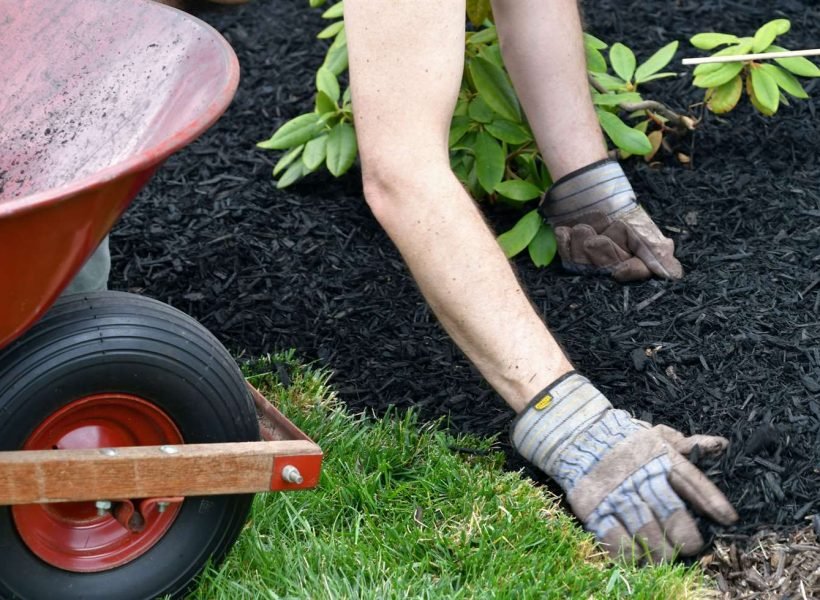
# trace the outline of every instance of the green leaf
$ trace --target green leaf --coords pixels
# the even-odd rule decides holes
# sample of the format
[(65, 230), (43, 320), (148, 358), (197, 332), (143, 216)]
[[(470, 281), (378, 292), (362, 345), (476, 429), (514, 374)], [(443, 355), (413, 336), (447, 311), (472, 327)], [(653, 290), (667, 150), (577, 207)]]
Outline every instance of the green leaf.
[(469, 32), (467, 36), (467, 45), (476, 45), (496, 42), (498, 39), (497, 31), (495, 27), (488, 27), (476, 32)]
[(471, 128), (472, 121), (470, 118), (462, 116), (456, 116), (452, 119), (449, 131), (448, 147), (454, 146), (467, 132)]
[(505, 66), (501, 55), (500, 44), (491, 44), (489, 45), (482, 45), (479, 49), (478, 56), (488, 61), (503, 70)]
[(620, 42), (616, 42), (610, 49), (609, 56), (612, 67), (616, 74), (625, 81), (630, 82), (635, 71), (636, 61), (634, 54), (630, 49)]
[(330, 7), (322, 14), (322, 18), (327, 19), (335, 19), (343, 17), (344, 2), (338, 2)]
[(728, 44), (732, 44), (739, 41), (738, 37), (734, 35), (721, 33), (708, 32), (697, 34), (690, 39), (690, 43), (697, 48), (705, 50), (710, 50), (718, 46)]
[(647, 83), (654, 80), (671, 77), (675, 77), (679, 74), (675, 72), (661, 72), (649, 76), (643, 79), (640, 83)]
[(479, 132), (475, 131), (469, 130), (463, 137), (450, 148), (450, 152), (467, 152), (470, 156), (474, 158), (476, 139)]
[(451, 164), (451, 168), (453, 172), (461, 183), (466, 185), (467, 180), (469, 171), (469, 166), (465, 165), (460, 156), (456, 156), (451, 154), (450, 160)]
[(508, 180), (500, 183), (495, 187), (495, 191), (505, 198), (518, 202), (526, 202), (540, 197), (542, 192), (538, 187), (531, 183), (523, 180)]
[(777, 36), (787, 32), (790, 28), (790, 23), (788, 19), (776, 19), (765, 24), (758, 29), (754, 36), (752, 46), (752, 51), (756, 53), (762, 52), (769, 47)]
[(790, 30), (791, 26), (789, 19), (782, 18), (780, 19), (775, 19), (769, 23), (775, 25), (775, 30), (777, 35), (782, 35), (786, 33)]
[(310, 7), (315, 8), (322, 6), (324, 4), (326, 0), (309, 0), (309, 3)]
[(328, 135), (322, 135), (311, 140), (305, 144), (302, 160), (309, 171), (315, 171), (325, 161), (327, 148)]
[(469, 170), (465, 183), (466, 185), (470, 196), (478, 200), (486, 196), (486, 193), (481, 186), (478, 180), (477, 173), (477, 168), (474, 162)]
[(532, 151), (519, 154), (513, 157), (513, 164), (516, 172), (520, 178), (536, 186), (541, 190), (546, 189), (547, 185), (542, 181), (540, 165), (537, 160), (537, 152), (533, 147)]
[(752, 68), (750, 72), (752, 87), (755, 97), (760, 104), (773, 114), (777, 111), (780, 94), (776, 80), (769, 74), (759, 67)]
[(623, 93), (610, 93), (606, 94), (598, 93), (594, 93), (592, 97), (593, 103), (598, 106), (616, 106), (625, 103), (629, 103), (640, 102), (642, 99), (639, 93), (631, 92), (625, 92)]
[(678, 47), (678, 41), (673, 41), (660, 49), (656, 52), (646, 61), (639, 66), (635, 72), (635, 82), (640, 83), (646, 81), (648, 77), (658, 72), (670, 63)]
[(321, 124), (319, 120), (319, 115), (315, 113), (307, 113), (299, 116), (283, 124), (273, 135), (269, 140), (257, 144), (257, 146), (264, 149), (285, 150), (305, 143), (317, 135), (321, 129)]
[(338, 177), (345, 173), (354, 163), (357, 153), (357, 143), (355, 131), (352, 125), (348, 123), (339, 123), (329, 132), (327, 143), (327, 156), (326, 160), (328, 169), (334, 176)]
[(525, 215), (508, 231), (498, 236), (497, 240), (504, 252), (507, 258), (511, 258), (525, 249), (533, 240), (540, 230), (543, 220), (536, 208)]
[[(328, 50), (328, 51), (322, 66), (326, 67), (337, 76), (338, 76), (348, 68), (348, 51), (346, 42), (337, 44), (334, 42)], [(335, 40), (337, 41), (342, 37), (340, 36)]]
[(325, 92), (318, 92), (316, 98), (315, 107), (316, 105), (316, 111), (323, 116), (337, 112), (339, 107)]
[(466, 10), (467, 16), (474, 27), (478, 27), (491, 16), (491, 7), (490, 0), (467, 0), (466, 5)]
[(485, 129), (496, 138), (513, 145), (523, 144), (533, 140), (532, 134), (524, 125), (503, 119), (497, 119), (485, 125)]
[(740, 75), (736, 75), (733, 79), (717, 87), (711, 88), (707, 91), (706, 101), (708, 109), (714, 113), (719, 114), (723, 114), (732, 110), (737, 104), (742, 94), (743, 83)]
[(617, 116), (602, 109), (596, 108), (597, 114), (602, 127), (607, 135), (617, 147), (632, 154), (644, 155), (652, 151), (652, 147), (651, 143), (645, 134), (627, 125)]
[(339, 100), (341, 92), (338, 80), (335, 74), (326, 66), (321, 66), (316, 73), (316, 84), (317, 90), (326, 94), (335, 104)]
[(300, 161), (292, 163), (282, 176), (277, 182), (277, 188), (282, 189), (291, 185), (303, 177), (307, 173), (304, 164)]
[(528, 246), (530, 258), (535, 266), (540, 267), (544, 267), (550, 264), (554, 258), (557, 250), (557, 244), (553, 228), (542, 221), (541, 226), (538, 232)]
[(770, 107), (763, 105), (757, 97), (753, 87), (751, 75), (746, 78), (746, 91), (753, 106), (762, 114), (766, 116), (772, 116), (774, 113)]
[(598, 50), (587, 46), (585, 49), (586, 62), (588, 71), (598, 73), (605, 73), (607, 69), (606, 61), (602, 53)]
[(740, 73), (744, 66), (742, 62), (722, 63), (719, 68), (705, 74), (700, 75), (696, 75), (693, 81), (693, 85), (697, 87), (706, 88), (717, 87), (731, 80)]
[(499, 67), (488, 60), (481, 57), (476, 57), (470, 61), (469, 71), (478, 92), (486, 103), (497, 113), (504, 118), (516, 122), (521, 122), (521, 112), (519, 104), (511, 83), (505, 72)]
[(477, 96), (469, 103), (468, 112), (469, 117), (480, 123), (488, 123), (492, 121), (495, 115), (492, 109), (486, 102), (481, 95)]
[(780, 88), (793, 97), (801, 99), (808, 99), (809, 97), (798, 80), (792, 74), (780, 67), (769, 64), (762, 64), (758, 67), (770, 75), (777, 83)]
[[(774, 59), (776, 63), (788, 71), (796, 75), (804, 77), (820, 77), (820, 68), (809, 60), (803, 57), (793, 57), (789, 58)], [(767, 52), (777, 52), (786, 51), (783, 47), (772, 45), (765, 50)]]
[(553, 184), (552, 179), (548, 170), (546, 166), (542, 163), (537, 165), (538, 176), (537, 178), (539, 182), (542, 189), (547, 189)]
[(326, 39), (334, 37), (342, 31), (344, 27), (344, 21), (338, 21), (331, 24), (326, 27), (317, 35), (317, 39)]
[(585, 46), (597, 50), (602, 50), (607, 48), (607, 44), (598, 38), (588, 33), (584, 32), (583, 37)]
[(469, 101), (468, 97), (464, 94), (460, 94), (457, 101), (456, 106), (453, 113), (454, 116), (467, 116), (468, 112)]
[(777, 26), (776, 21), (772, 21), (760, 27), (756, 32), (753, 39), (752, 47), (752, 51), (756, 53), (761, 52), (771, 45), (774, 40), (777, 36)]
[(476, 158), (476, 167), (478, 180), (484, 190), (488, 193), (492, 193), (496, 187), (502, 180), (505, 168), (506, 156), (503, 148), (489, 133), (482, 131), (477, 134), (474, 150)]
[(300, 145), (293, 148), (284, 154), (283, 154), (274, 167), (273, 172), (273, 177), (276, 177), (284, 169), (300, 156), (305, 146), (304, 145)]
[(624, 81), (607, 73), (592, 73), (592, 77), (603, 87), (607, 90), (612, 91), (627, 91), (627, 83)]

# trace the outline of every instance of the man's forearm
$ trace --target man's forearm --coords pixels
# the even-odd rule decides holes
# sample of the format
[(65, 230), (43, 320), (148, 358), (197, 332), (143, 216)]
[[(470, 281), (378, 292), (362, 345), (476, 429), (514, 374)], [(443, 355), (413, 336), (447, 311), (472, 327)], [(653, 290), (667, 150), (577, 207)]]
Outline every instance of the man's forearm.
[(542, 154), (553, 178), (557, 179), (575, 170), (606, 157), (606, 147), (591, 100), (588, 84), (580, 13), (575, 0), (493, 0), (493, 10), (500, 38), (503, 57)]

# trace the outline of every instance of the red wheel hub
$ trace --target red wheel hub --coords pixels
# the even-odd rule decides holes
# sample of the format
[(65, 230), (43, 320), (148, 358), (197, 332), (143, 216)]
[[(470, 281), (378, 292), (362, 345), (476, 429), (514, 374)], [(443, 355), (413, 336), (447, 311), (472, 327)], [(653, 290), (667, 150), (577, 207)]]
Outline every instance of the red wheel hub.
[[(138, 499), (100, 498), (112, 502), (111, 510), (99, 514), (95, 502), (78, 502), (12, 506), (12, 516), (19, 534), (30, 550), (42, 560), (61, 569), (77, 572), (92, 572), (110, 569), (134, 560), (158, 542), (174, 521), (181, 507), (180, 503), (165, 504), (159, 509), (156, 502), (142, 502)], [(100, 394), (75, 400), (49, 416), (27, 439), (22, 450), (111, 448), (126, 446), (183, 444), (182, 436), (169, 416), (154, 405), (138, 397), (125, 394)], [(129, 502), (134, 506), (147, 507), (142, 515), (144, 525), (137, 531), (117, 521), (118, 507), (127, 508)]]

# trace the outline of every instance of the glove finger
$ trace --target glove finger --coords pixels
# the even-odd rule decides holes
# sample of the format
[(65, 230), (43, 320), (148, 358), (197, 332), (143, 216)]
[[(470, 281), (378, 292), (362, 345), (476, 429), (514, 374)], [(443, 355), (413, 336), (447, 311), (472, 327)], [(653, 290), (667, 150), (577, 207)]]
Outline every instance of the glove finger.
[[(644, 501), (648, 504), (663, 527), (662, 531), (668, 544), (680, 550), (682, 554), (694, 554), (703, 546), (703, 541), (695, 524), (689, 515), (683, 502), (667, 480), (667, 469), (671, 463), (665, 458), (657, 464), (663, 470), (657, 470), (639, 485), (639, 492)], [(649, 469), (650, 464), (644, 468)]]
[(663, 522), (664, 531), (667, 539), (678, 551), (681, 556), (691, 556), (696, 554), (702, 549), (704, 542), (696, 523), (690, 514), (684, 507), (672, 513), (670, 517)]
[(564, 263), (571, 262), (572, 258), (570, 245), (571, 235), (571, 231), (569, 227), (562, 226), (558, 226), (554, 228), (558, 253)]
[(651, 563), (658, 563), (672, 560), (675, 554), (675, 550), (668, 542), (660, 525), (657, 520), (652, 520), (639, 529), (636, 535), (636, 544), (643, 549), (643, 557)]
[(596, 236), (596, 232), (594, 228), (585, 224), (577, 224), (571, 228), (570, 251), (571, 261), (576, 264), (590, 264), (591, 261), (588, 259), (585, 245), (587, 241)]
[[(624, 216), (622, 221), (618, 221), (607, 229), (607, 235), (617, 242), (622, 240), (621, 225), (626, 235), (625, 243), (628, 250), (643, 260), (647, 267), (656, 275), (670, 279), (680, 279), (683, 275), (683, 269), (680, 263), (674, 256), (674, 242), (661, 234), (646, 213), (641, 210), (636, 210)], [(616, 223), (620, 224), (615, 228)]]
[(599, 267), (606, 267), (613, 268), (622, 263), (630, 258), (630, 254), (626, 252), (618, 246), (612, 240), (605, 236), (601, 235), (596, 235), (584, 241), (584, 250), (589, 261)]
[(721, 453), (727, 448), (729, 441), (723, 437), (698, 434), (686, 437), (680, 432), (666, 425), (661, 424), (654, 427), (655, 430), (680, 453), (684, 455), (689, 455), (693, 450), (696, 445), (703, 454), (712, 455), (716, 455)]
[(615, 280), (621, 283), (633, 281), (639, 281), (648, 279), (652, 276), (652, 272), (640, 258), (636, 256), (623, 262), (616, 267), (612, 275)]
[(684, 458), (678, 454), (678, 460), (673, 459), (673, 466), (669, 474), (669, 482), (680, 497), (690, 503), (694, 509), (723, 525), (729, 525), (737, 521), (738, 516), (731, 504), (721, 491), (698, 469)]
[[(633, 255), (632, 259), (624, 261), (613, 273), (613, 278), (617, 281), (621, 282), (636, 281), (648, 279), (654, 274), (664, 277), (668, 277), (662, 268), (657, 267), (653, 270), (648, 264), (657, 262), (652, 253), (651, 249), (647, 248), (645, 242), (625, 223), (621, 221), (614, 221), (602, 234), (609, 238), (628, 255)], [(651, 257), (648, 263), (644, 260), (647, 256)]]
[(614, 221), (600, 234), (609, 238), (629, 255), (634, 254), (630, 248), (630, 242), (628, 232), (628, 226), (621, 221)]
[(598, 527), (592, 530), (598, 539), (601, 545), (608, 553), (613, 560), (622, 562), (626, 564), (634, 564), (641, 560), (643, 553), (641, 549), (635, 542), (634, 538), (629, 533), (622, 523), (614, 515), (608, 515), (601, 520)]

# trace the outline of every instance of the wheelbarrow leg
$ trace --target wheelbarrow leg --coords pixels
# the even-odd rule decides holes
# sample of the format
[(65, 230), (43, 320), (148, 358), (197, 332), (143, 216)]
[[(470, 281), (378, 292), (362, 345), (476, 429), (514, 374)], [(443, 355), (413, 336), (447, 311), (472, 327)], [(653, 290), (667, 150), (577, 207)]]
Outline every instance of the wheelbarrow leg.
[(85, 293), (107, 290), (111, 264), (110, 250), (109, 245), (109, 236), (106, 236), (62, 294)]

